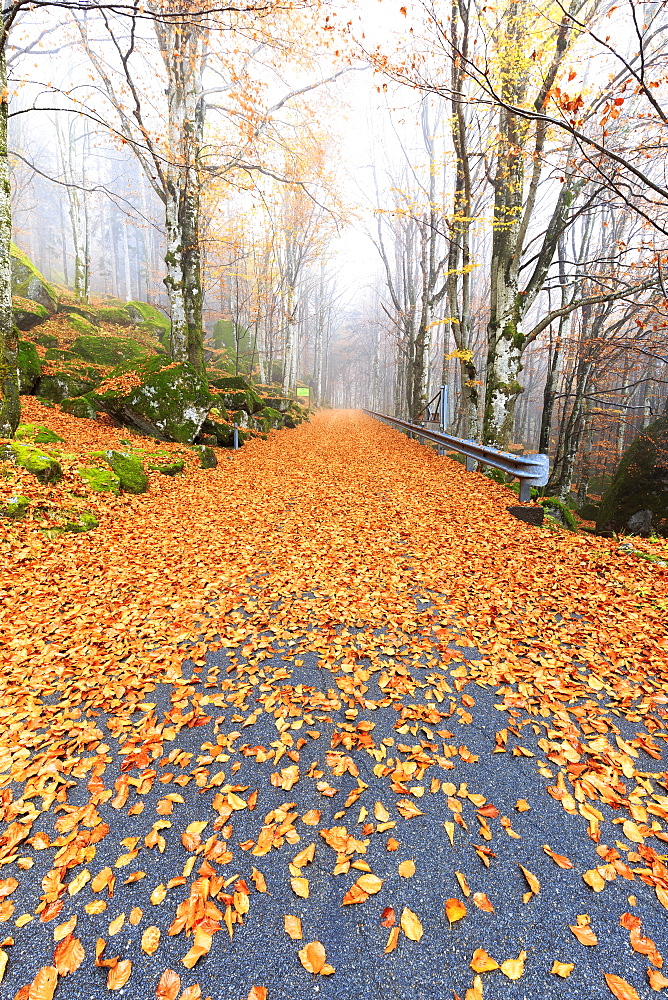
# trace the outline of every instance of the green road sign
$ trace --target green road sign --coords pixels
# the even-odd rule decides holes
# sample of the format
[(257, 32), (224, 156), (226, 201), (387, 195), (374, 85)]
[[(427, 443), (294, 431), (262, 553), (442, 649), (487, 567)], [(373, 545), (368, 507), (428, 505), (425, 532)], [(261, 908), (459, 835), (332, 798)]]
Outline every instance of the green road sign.
[(299, 387), (295, 390), (298, 397), (308, 397), (310, 394), (310, 389), (307, 387)]

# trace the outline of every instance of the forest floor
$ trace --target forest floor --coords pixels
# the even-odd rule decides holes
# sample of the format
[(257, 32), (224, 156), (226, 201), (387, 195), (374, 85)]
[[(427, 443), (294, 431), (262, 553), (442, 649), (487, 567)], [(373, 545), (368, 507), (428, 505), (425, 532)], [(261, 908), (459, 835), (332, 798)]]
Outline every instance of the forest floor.
[[(331, 411), (230, 454), (218, 450), (219, 466), (205, 472), (189, 462), (183, 477), (152, 476), (148, 494), (85, 497), (100, 525), (90, 533), (46, 536), (39, 520), (0, 522), (0, 664), (0, 994), (20, 1000), (96, 1000), (113, 992), (132, 998), (239, 1000), (398, 1000), (649, 997), (668, 984), (661, 971), (668, 949), (668, 571), (613, 540), (529, 526), (506, 513), (517, 498), (509, 490), (354, 411)], [(73, 460), (92, 448), (120, 446), (128, 431), (69, 417), (29, 399), (24, 419), (47, 424), (64, 438)], [(58, 507), (76, 489), (66, 461), (63, 483), (44, 488), (26, 473), (0, 485)]]

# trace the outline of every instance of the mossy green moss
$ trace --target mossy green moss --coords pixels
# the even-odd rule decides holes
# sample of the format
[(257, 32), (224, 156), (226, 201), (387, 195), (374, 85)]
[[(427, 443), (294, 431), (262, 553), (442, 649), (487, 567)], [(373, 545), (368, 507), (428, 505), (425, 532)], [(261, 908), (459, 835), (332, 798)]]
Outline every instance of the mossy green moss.
[[(87, 319), (76, 313), (69, 313), (67, 316), (67, 321), (69, 325), (79, 336), (79, 338), (99, 338), (99, 329), (95, 326)], [(87, 360), (93, 360), (91, 357)], [(75, 349), (73, 344), (73, 351)]]
[(32, 441), (33, 443), (44, 444), (62, 442), (64, 439), (51, 429), (43, 425), (31, 424), (21, 424), (17, 429), (15, 435), (16, 440), (23, 441)]
[(12, 303), (14, 322), (20, 331), (27, 331), (44, 322), (48, 319), (50, 314), (46, 308), (38, 303), (22, 297), (14, 294)]
[(36, 392), (39, 397), (53, 402), (60, 403), (64, 400), (84, 395), (94, 388), (99, 380), (86, 379), (77, 374), (65, 371), (54, 374), (41, 375)]
[(150, 471), (155, 471), (168, 476), (175, 476), (183, 472), (185, 462), (181, 459), (172, 461), (149, 463), (148, 467)]
[(107, 323), (124, 327), (132, 325), (133, 320), (128, 311), (125, 307), (109, 306), (98, 308), (96, 315), (98, 320)]
[(72, 398), (63, 400), (61, 404), (61, 409), (65, 412), (72, 416), (83, 419), (96, 420), (97, 414), (89, 399), (85, 396)]
[(550, 497), (543, 497), (538, 501), (549, 514), (569, 531), (578, 532), (578, 527), (576, 520), (568, 506), (558, 498)]
[(648, 510), (652, 512), (652, 529), (659, 534), (668, 536), (668, 411), (639, 434), (622, 456), (614, 477), (602, 497), (597, 520), (597, 529), (626, 530), (630, 518), (639, 511)]
[(62, 468), (57, 460), (41, 451), (33, 445), (14, 440), (0, 447), (0, 461), (10, 461), (32, 473), (41, 483), (46, 484), (58, 482), (62, 477)]
[(199, 458), (200, 468), (207, 469), (215, 468), (218, 463), (215, 453), (212, 448), (206, 445), (195, 445), (194, 449)]
[(19, 494), (8, 498), (0, 505), (0, 515), (12, 519), (20, 519), (26, 514), (31, 502), (29, 498)]
[(56, 312), (57, 306), (57, 297), (54, 289), (45, 279), (27, 255), (12, 243), (10, 249), (10, 257), (12, 280), (12, 293), (23, 298), (36, 302), (44, 307), (50, 315)]
[(120, 422), (161, 440), (171, 440), (190, 444), (199, 433), (213, 401), (205, 381), (190, 365), (156, 357), (131, 365), (120, 366), (111, 373), (110, 380), (126, 375), (139, 384), (127, 389), (121, 385), (104, 388), (89, 395), (94, 406), (105, 411)]
[(111, 471), (106, 469), (82, 467), (78, 469), (78, 474), (91, 491), (101, 493), (109, 492), (118, 495), (120, 490), (120, 479)]
[(141, 461), (137, 456), (108, 449), (104, 454), (105, 460), (119, 480), (121, 488), (124, 492), (139, 494), (147, 492), (149, 481)]
[(34, 344), (28, 341), (19, 340), (18, 345), (17, 360), (19, 383), (19, 390), (21, 394), (28, 395), (34, 391), (38, 384), (42, 371), (40, 360)]
[(123, 363), (129, 363), (147, 356), (147, 349), (141, 344), (129, 338), (93, 335), (95, 336), (80, 336), (72, 343), (71, 348), (75, 355), (91, 363), (108, 366), (116, 366)]

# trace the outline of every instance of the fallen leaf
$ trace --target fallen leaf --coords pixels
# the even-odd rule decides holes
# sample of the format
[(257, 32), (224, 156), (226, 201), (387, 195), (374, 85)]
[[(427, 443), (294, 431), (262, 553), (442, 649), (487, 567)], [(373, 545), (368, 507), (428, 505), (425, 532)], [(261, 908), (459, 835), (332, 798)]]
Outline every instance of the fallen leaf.
[(181, 986), (180, 976), (174, 971), (170, 969), (166, 969), (162, 974), (156, 988), (156, 1000), (175, 1000), (180, 990)]
[(302, 940), (302, 929), (301, 920), (299, 917), (291, 915), (285, 915), (284, 920), (284, 928), (286, 933), (294, 940)]
[(466, 915), (467, 911), (466, 905), (460, 900), (456, 898), (451, 898), (446, 900), (445, 905), (445, 914), (451, 926), (455, 922), (460, 920)]
[(483, 1000), (483, 986), (481, 977), (477, 974), (474, 978), (473, 985), (470, 989), (467, 989), (465, 996), (465, 1000)]
[(159, 928), (156, 926), (149, 926), (143, 932), (141, 940), (141, 947), (144, 952), (149, 955), (153, 955), (156, 951), (159, 945), (161, 936)]
[(508, 978), (512, 980), (518, 980), (524, 973), (524, 965), (527, 954), (525, 951), (521, 951), (517, 959), (509, 959), (503, 962), (500, 966), (501, 972)]
[(551, 849), (548, 845), (543, 845), (543, 851), (562, 869), (573, 869), (573, 863), (568, 858), (553, 851)]
[(400, 863), (398, 867), (398, 874), (405, 878), (410, 878), (415, 874), (416, 868), (415, 864), (413, 860), (407, 860)]
[(519, 865), (529, 886), (532, 893), (536, 894), (540, 892), (541, 886), (539, 881), (536, 876), (523, 866)]
[(400, 929), (397, 925), (390, 930), (387, 942), (384, 949), (384, 954), (390, 954), (397, 946)]
[(592, 946), (596, 945), (598, 942), (597, 936), (589, 926), (569, 925), (572, 932), (581, 943), (585, 945)]
[(400, 922), (401, 928), (405, 935), (411, 940), (419, 942), (423, 935), (423, 927), (417, 915), (407, 907), (403, 908)]
[(483, 949), (476, 949), (473, 954), (473, 957), (470, 966), (473, 971), (480, 973), (494, 970), (499, 968), (499, 964)]
[(609, 973), (604, 973), (604, 977), (611, 992), (618, 1000), (640, 1000), (638, 992), (627, 981), (616, 975)]
[(524, 799), (518, 799), (515, 808), (520, 812), (524, 812), (530, 810), (530, 806), (528, 802)]
[(396, 914), (394, 910), (391, 906), (387, 906), (382, 912), (381, 917), (381, 925), (385, 927), (393, 927), (396, 922)]
[(550, 971), (552, 974), (557, 975), (563, 978), (566, 978), (570, 975), (574, 968), (574, 964), (570, 963), (564, 963), (554, 959), (553, 965)]
[(82, 963), (85, 957), (85, 952), (80, 940), (69, 935), (58, 943), (54, 951), (54, 964), (60, 976), (65, 976), (77, 970)]
[(290, 882), (293, 891), (298, 897), (307, 899), (309, 896), (309, 883), (307, 878), (292, 878)]
[(58, 980), (58, 974), (57, 969), (53, 966), (45, 966), (39, 970), (29, 987), (27, 995), (28, 1000), (52, 1000)]
[(118, 962), (118, 964), (109, 969), (107, 979), (107, 990), (120, 990), (126, 985), (130, 978), (132, 970), (132, 962), (127, 959)]
[(307, 971), (315, 974), (319, 974), (326, 964), (326, 954), (324, 946), (318, 941), (314, 941), (304, 946), (298, 953), (301, 964)]
[(668, 987), (668, 978), (656, 969), (649, 968), (647, 971), (648, 978), (650, 986), (654, 991), (659, 991), (664, 988)]
[(267, 990), (265, 987), (253, 986), (250, 991), (247, 1000), (267, 1000)]
[(471, 898), (476, 906), (483, 911), (491, 913), (495, 912), (493, 905), (486, 894), (481, 892), (475, 892)]

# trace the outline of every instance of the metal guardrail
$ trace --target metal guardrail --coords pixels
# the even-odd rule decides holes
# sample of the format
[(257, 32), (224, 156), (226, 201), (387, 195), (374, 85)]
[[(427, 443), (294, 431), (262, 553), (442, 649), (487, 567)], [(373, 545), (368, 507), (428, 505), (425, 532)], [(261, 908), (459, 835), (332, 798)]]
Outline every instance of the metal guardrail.
[(543, 454), (534, 454), (519, 456), (479, 444), (475, 441), (457, 438), (442, 431), (435, 431), (364, 408), (364, 412), (371, 416), (412, 434), (419, 438), (425, 439), (465, 455), (467, 471), (474, 471), (477, 462), (492, 466), (520, 480), (520, 502), (528, 502), (531, 498), (531, 486), (537, 487), (546, 485), (549, 478), (549, 457)]

